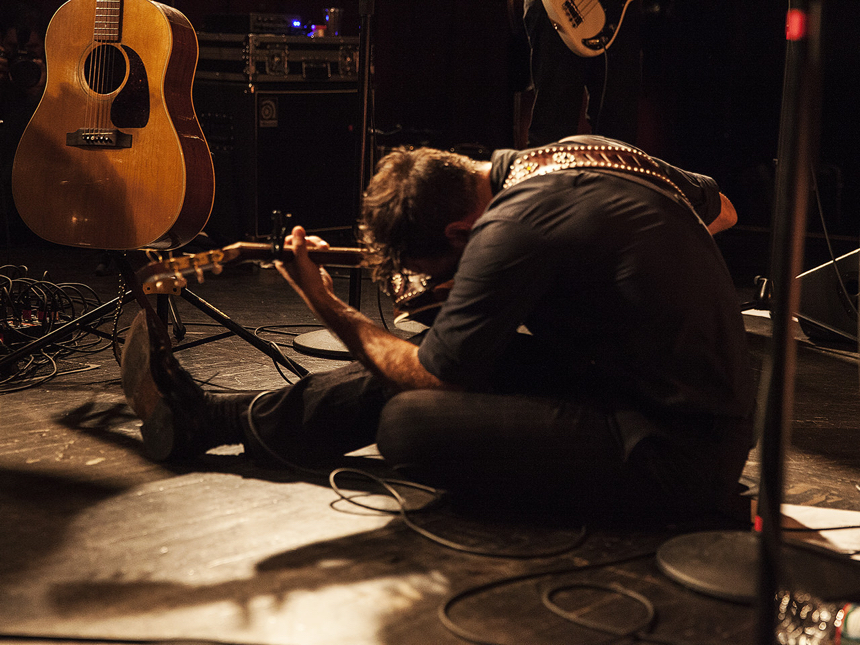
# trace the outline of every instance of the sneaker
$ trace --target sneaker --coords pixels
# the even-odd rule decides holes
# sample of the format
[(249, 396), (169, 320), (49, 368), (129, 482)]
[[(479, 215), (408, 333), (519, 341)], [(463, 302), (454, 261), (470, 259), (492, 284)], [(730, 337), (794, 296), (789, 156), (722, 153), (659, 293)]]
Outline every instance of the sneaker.
[(212, 433), (214, 425), (205, 393), (194, 381), (190, 374), (182, 368), (172, 354), (169, 337), (161, 321), (151, 312), (142, 310), (135, 318), (125, 340), (121, 358), (122, 387), (128, 404), (142, 421), (141, 432), (146, 454), (155, 461), (175, 461), (193, 458), (211, 448), (228, 442)]

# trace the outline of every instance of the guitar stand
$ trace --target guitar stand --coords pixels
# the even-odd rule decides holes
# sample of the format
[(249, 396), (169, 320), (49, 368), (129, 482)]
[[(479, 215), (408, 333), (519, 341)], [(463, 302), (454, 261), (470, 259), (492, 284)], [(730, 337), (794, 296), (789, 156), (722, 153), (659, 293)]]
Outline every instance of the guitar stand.
[[(228, 330), (224, 332), (173, 347), (174, 352), (188, 349), (235, 335), (251, 345), (300, 377), (307, 375), (309, 371), (285, 355), (277, 346), (258, 337), (247, 329), (234, 321), (224, 313), (183, 286), (171, 288), (170, 292), (153, 292), (156, 297), (155, 313), (166, 326), (172, 318), (174, 336), (179, 342), (186, 336), (186, 328), (176, 307), (175, 296), (181, 297), (216, 322)], [(146, 290), (141, 287), (126, 258), (122, 256), (118, 260), (123, 276), (142, 308), (150, 308)]]
[[(173, 348), (174, 352), (188, 349), (235, 335), (247, 342), (276, 362), (292, 371), (300, 377), (307, 375), (308, 370), (292, 360), (280, 351), (277, 346), (258, 337), (247, 329), (234, 321), (224, 313), (183, 286), (179, 291), (179, 296), (228, 330), (224, 332), (198, 340), (184, 343)], [(167, 323), (168, 317), (173, 319), (174, 336), (181, 341), (185, 334), (185, 327), (180, 318), (175, 305), (174, 294), (157, 294), (156, 311), (160, 319)]]

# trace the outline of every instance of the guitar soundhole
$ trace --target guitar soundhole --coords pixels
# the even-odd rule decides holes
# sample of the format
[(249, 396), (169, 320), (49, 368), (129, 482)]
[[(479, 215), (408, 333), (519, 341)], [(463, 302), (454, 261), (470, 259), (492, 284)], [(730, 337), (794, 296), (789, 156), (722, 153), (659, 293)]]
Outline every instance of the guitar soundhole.
[(84, 78), (90, 89), (96, 93), (106, 95), (115, 91), (121, 86), (126, 75), (126, 61), (120, 49), (111, 45), (99, 45), (87, 56), (84, 66)]

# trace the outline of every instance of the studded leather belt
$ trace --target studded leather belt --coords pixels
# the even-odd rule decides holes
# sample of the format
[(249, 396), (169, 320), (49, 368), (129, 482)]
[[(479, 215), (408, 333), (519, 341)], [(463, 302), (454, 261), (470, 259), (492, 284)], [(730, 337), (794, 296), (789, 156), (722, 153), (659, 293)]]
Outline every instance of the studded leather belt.
[(599, 145), (561, 144), (533, 150), (517, 158), (512, 164), (502, 188), (509, 188), (530, 178), (568, 169), (594, 169), (608, 171), (613, 171), (646, 180), (652, 187), (669, 192), (671, 196), (692, 208), (682, 190), (663, 173), (657, 163), (646, 154), (632, 147), (617, 145)]

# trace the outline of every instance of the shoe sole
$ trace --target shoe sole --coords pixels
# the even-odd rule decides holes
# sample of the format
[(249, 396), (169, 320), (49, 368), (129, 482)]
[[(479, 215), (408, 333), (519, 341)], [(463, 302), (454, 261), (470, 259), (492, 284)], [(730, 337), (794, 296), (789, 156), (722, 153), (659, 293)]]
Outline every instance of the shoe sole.
[(121, 356), (122, 387), (128, 405), (143, 422), (140, 430), (147, 456), (156, 461), (167, 461), (175, 455), (175, 435), (173, 423), (173, 414), (161, 395), (152, 376), (151, 367), (151, 344), (146, 312), (142, 309), (133, 321), (125, 340)]

